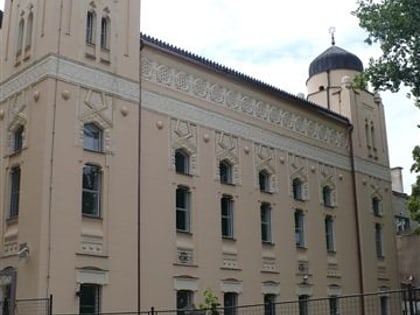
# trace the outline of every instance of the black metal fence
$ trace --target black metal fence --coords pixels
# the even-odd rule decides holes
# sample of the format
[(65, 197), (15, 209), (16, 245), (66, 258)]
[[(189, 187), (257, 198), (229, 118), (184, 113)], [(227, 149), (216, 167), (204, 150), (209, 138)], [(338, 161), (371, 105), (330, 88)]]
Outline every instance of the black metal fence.
[(2, 314), (9, 315), (52, 315), (52, 297), (49, 298), (31, 299), (22, 299), (16, 300), (12, 310), (8, 310), (10, 309), (5, 307), (4, 306)]
[[(325, 298), (313, 299), (300, 299), (297, 301), (288, 301), (265, 304), (249, 305), (227, 308), (220, 308), (209, 310), (188, 309), (168, 310), (159, 310), (152, 308), (151, 310), (143, 312), (122, 312), (91, 314), (83, 314), (86, 315), (189, 315), (420, 315), (420, 288), (410, 288), (410, 289), (391, 291), (386, 291), (368, 294), (361, 294), (342, 296), (333, 296)], [(49, 314), (47, 313), (23, 313), (26, 314)], [(77, 315), (75, 314), (54, 314), (57, 315)]]

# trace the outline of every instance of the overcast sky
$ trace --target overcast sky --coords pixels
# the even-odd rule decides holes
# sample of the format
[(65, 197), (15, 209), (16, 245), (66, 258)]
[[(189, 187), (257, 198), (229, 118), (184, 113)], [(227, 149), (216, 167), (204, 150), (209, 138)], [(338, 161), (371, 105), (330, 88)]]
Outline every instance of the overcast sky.
[[(358, 25), (358, 21), (350, 12), (356, 8), (356, 0), (295, 0), (291, 1), (271, 0), (149, 0), (142, 0), (141, 25), (142, 32), (246, 74), (293, 94), (306, 93), (305, 83), (308, 77), (308, 68), (311, 61), (331, 45), (329, 29), (333, 25), (336, 30), (335, 36), (337, 45), (357, 55), (366, 66), (370, 57), (377, 57), (380, 53), (379, 47), (371, 47), (364, 43), (366, 35)], [(420, 112), (406, 96), (406, 90), (397, 94), (381, 93), (385, 109), (391, 167), (403, 166), (404, 191), (411, 194), (411, 184), (415, 182), (415, 176), (409, 170), (412, 163), (411, 150), (419, 142), (420, 130), (416, 127), (420, 120)], [(1, 9), (5, 0), (0, 0)]]

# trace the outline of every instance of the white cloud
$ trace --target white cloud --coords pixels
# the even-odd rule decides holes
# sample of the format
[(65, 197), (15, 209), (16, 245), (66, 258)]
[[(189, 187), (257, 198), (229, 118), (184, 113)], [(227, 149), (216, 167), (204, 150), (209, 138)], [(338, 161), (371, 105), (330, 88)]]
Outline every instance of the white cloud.
[[(356, 8), (356, 0), (320, 0), (316, 1), (298, 0), (289, 1), (269, 0), (252, 1), (248, 0), (142, 0), (141, 30), (145, 33), (249, 75), (293, 94), (306, 91), (305, 82), (307, 78), (309, 63), (330, 45), (329, 26), (335, 26), (336, 30), (335, 36), (337, 45), (359, 56), (366, 66), (370, 56), (379, 56), (380, 50), (376, 47), (369, 47), (363, 41), (367, 35), (358, 27), (358, 19), (349, 13)], [(408, 171), (412, 163), (411, 150), (418, 142), (420, 132), (416, 126), (420, 120), (420, 111), (414, 107), (411, 100), (406, 99), (404, 90), (399, 94), (381, 93), (385, 106), (391, 167), (399, 166), (403, 167), (405, 191), (409, 193), (411, 184), (415, 182), (415, 176)], [(4, 0), (0, 0), (0, 9), (4, 8)]]

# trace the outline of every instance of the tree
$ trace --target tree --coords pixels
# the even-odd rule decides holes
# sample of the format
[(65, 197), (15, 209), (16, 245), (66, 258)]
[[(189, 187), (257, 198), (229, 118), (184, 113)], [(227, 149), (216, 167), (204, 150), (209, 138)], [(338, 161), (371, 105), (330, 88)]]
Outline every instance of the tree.
[(219, 311), (218, 308), (220, 307), (220, 303), (218, 301), (218, 297), (213, 293), (211, 289), (208, 288), (204, 290), (203, 294), (204, 298), (204, 302), (199, 305), (199, 308), (204, 311), (209, 315), (219, 315)]
[[(388, 90), (392, 92), (398, 92), (402, 84), (410, 89), (409, 96), (413, 96), (415, 105), (420, 108), (420, 6), (419, 0), (358, 0), (356, 9), (353, 13), (359, 20), (359, 25), (369, 34), (365, 41), (371, 45), (378, 42), (383, 54), (377, 59), (370, 58), (368, 67), (356, 80), (356, 85), (363, 88), (369, 81), (376, 90)], [(416, 183), (412, 187), (412, 192), (407, 205), (414, 220), (420, 222), (420, 175), (417, 175)], [(420, 173), (420, 146), (416, 146), (413, 151), (414, 163), (410, 171)]]
[(359, 0), (357, 3), (357, 8), (353, 13), (359, 20), (359, 24), (368, 34), (366, 42), (371, 45), (375, 43), (379, 44), (383, 54), (377, 59), (370, 58), (368, 67), (356, 82), (360, 85), (364, 85), (368, 82), (372, 83), (373, 88), (379, 90), (388, 90), (392, 92), (398, 92), (402, 84), (410, 89), (410, 96), (414, 97), (416, 106), (420, 107), (420, 9), (419, 0)]
[[(416, 183), (412, 186), (412, 192), (410, 198), (409, 196), (408, 204), (408, 208), (410, 212), (412, 219), (420, 223), (420, 175), (418, 175), (416, 179)], [(411, 171), (413, 172), (419, 173), (420, 171), (420, 146), (416, 146), (412, 152), (414, 161), (415, 161), (411, 168)], [(420, 233), (420, 227), (418, 230), (417, 228), (417, 233)]]

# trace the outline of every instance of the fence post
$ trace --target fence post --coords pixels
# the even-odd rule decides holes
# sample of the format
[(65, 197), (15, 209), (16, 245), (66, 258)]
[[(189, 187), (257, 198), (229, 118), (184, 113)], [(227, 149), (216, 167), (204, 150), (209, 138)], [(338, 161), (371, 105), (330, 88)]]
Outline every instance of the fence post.
[(53, 296), (51, 293), (49, 300), (49, 306), (48, 315), (52, 315), (53, 307)]
[(155, 311), (153, 305), (151, 308), (150, 314), (153, 315), (155, 314)]

